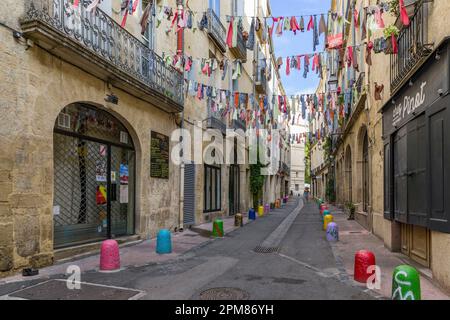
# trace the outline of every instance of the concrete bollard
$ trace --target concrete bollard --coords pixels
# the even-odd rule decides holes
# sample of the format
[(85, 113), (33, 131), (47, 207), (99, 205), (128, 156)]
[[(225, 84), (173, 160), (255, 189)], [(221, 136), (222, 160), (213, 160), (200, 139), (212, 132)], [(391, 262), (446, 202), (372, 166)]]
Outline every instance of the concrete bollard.
[(250, 220), (256, 220), (256, 213), (254, 209), (252, 207), (249, 211), (248, 218)]
[(324, 217), (323, 226), (323, 230), (326, 231), (329, 224), (334, 221), (334, 217), (330, 214), (329, 214)]
[(120, 270), (120, 258), (119, 247), (117, 241), (113, 240), (106, 240), (102, 242), (100, 256), (100, 271), (108, 271), (106, 272), (116, 271)]
[(324, 204), (323, 203), (320, 207), (320, 214), (323, 216), (325, 210), (329, 210), (328, 206)]
[(172, 253), (172, 246), (171, 235), (170, 231), (166, 229), (163, 229), (158, 232), (157, 237), (156, 253), (161, 254), (168, 254)]
[(224, 236), (223, 221), (218, 219), (213, 222), (213, 236), (216, 237), (222, 237)]
[(376, 264), (375, 259), (375, 255), (371, 252), (366, 250), (362, 250), (357, 252), (356, 252), (355, 256), (354, 269), (354, 280), (361, 283), (367, 283), (367, 280), (372, 276), (375, 271), (371, 273), (367, 272), (369, 267), (377, 265)]
[(406, 265), (402, 265), (395, 268), (393, 273), (392, 292), (392, 300), (421, 300), (421, 295), (420, 276), (417, 270), (410, 266)]
[(235, 226), (238, 227), (243, 227), (243, 215), (241, 214), (236, 214), (235, 217)]
[(318, 199), (318, 206), (320, 210), (320, 206), (325, 203), (324, 202), (322, 199)]
[(268, 204), (267, 203), (264, 207), (264, 214), (267, 215), (270, 213), (270, 205)]
[(339, 240), (339, 230), (338, 225), (334, 222), (332, 222), (328, 224), (326, 232), (326, 237), (327, 241), (332, 242), (338, 242)]
[(258, 217), (260, 217), (264, 216), (264, 208), (263, 206), (259, 206), (258, 209)]

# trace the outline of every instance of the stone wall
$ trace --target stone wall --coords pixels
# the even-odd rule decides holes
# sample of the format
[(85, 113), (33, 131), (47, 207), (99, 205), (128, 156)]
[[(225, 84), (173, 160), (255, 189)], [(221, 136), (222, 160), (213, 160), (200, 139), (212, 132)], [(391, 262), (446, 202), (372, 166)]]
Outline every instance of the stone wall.
[[(145, 238), (155, 234), (159, 228), (174, 228), (177, 224), (179, 203), (178, 198), (178, 188), (172, 187), (179, 184), (179, 168), (170, 164), (170, 180), (150, 179), (150, 134), (152, 130), (169, 136), (176, 127), (173, 117), (150, 104), (114, 88), (112, 90), (119, 98), (119, 104), (115, 106), (106, 106), (104, 99), (109, 90), (104, 82), (69, 64), (35, 46), (29, 49), (20, 42), (13, 39), (12, 34), (8, 29), (0, 28), (0, 40), (2, 47), (0, 54), (0, 92), (1, 123), (0, 130), (0, 146), (3, 151), (0, 160), (0, 272), (6, 272), (28, 266), (40, 267), (52, 263), (53, 255), (53, 129), (56, 118), (63, 107), (75, 102), (84, 102), (105, 109), (120, 119), (130, 132), (137, 151), (137, 174), (136, 233)], [(21, 1), (16, 1), (7, 7), (13, 8), (14, 19), (8, 18), (6, 22), (18, 29), (16, 21), (20, 15)], [(0, 15), (10, 17), (12, 11), (3, 11)], [(1, 10), (7, 10), (5, 5)]]

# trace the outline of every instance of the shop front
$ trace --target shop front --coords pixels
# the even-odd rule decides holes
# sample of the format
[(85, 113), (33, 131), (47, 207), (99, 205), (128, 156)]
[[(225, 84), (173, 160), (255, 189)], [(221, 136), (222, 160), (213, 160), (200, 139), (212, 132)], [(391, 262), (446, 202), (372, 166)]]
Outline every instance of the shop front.
[(121, 236), (134, 234), (134, 228), (135, 208), (134, 204), (135, 194), (135, 153), (133, 143), (127, 130), (117, 119), (107, 112), (89, 105), (77, 103), (65, 107), (58, 117), (54, 129), (54, 202), (53, 206), (54, 228), (54, 248), (59, 248)]
[(432, 234), (436, 232), (450, 234), (450, 200), (448, 196), (450, 189), (450, 97), (449, 92), (450, 48), (446, 40), (429, 58), (383, 108), (384, 170), (384, 217), (400, 226), (391, 230), (399, 230), (400, 234), (391, 237), (401, 242), (394, 246), (417, 262), (427, 267), (432, 267)]

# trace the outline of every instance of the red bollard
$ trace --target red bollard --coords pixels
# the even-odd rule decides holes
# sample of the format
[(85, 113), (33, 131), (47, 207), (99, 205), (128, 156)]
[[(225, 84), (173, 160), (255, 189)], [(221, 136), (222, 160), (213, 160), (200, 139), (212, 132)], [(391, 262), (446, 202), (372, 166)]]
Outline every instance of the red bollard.
[(112, 272), (113, 271), (120, 271), (120, 260), (119, 247), (117, 241), (113, 240), (104, 240), (101, 246), (100, 259), (100, 271)]
[(375, 255), (371, 252), (366, 250), (362, 250), (357, 252), (356, 252), (355, 256), (354, 273), (354, 280), (361, 283), (366, 283), (368, 279), (372, 276), (374, 272), (369, 273), (367, 272), (369, 267), (372, 266), (376, 265), (375, 259)]
[(326, 204), (322, 204), (320, 207), (320, 212), (321, 216), (323, 216), (323, 212), (326, 210), (328, 210), (328, 206)]

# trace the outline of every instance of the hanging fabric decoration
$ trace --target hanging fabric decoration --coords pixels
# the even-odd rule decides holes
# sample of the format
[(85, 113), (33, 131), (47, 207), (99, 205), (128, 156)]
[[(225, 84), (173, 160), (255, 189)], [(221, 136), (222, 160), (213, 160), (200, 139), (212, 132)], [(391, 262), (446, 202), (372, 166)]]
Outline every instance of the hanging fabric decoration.
[(232, 48), (233, 46), (233, 33), (234, 21), (234, 17), (231, 17), (228, 30), (226, 42), (229, 48)]
[(86, 12), (91, 12), (92, 10), (95, 14), (97, 8), (101, 1), (102, 0), (93, 0), (90, 5), (86, 8)]
[(317, 47), (320, 43), (319, 39), (319, 35), (317, 22), (317, 18), (315, 15), (314, 18), (313, 25), (314, 23), (313, 30), (313, 51), (316, 51)]
[(278, 21), (282, 18), (277, 18), (273, 17), (272, 20), (272, 25), (273, 26), (269, 27), (269, 34), (271, 38), (273, 36), (273, 32), (275, 28), (275, 23), (280, 22)]
[(281, 17), (278, 23), (277, 27), (276, 34), (278, 37), (282, 36), (283, 32), (283, 23), (284, 19), (285, 18)]
[(301, 16), (300, 23), (299, 27), (301, 32), (304, 32), (305, 30), (305, 23), (304, 18), (305, 17)]
[(294, 33), (296, 36), (298, 30), (299, 32), (300, 30), (300, 28), (297, 22), (296, 17), (293, 16), (291, 19), (290, 24), (291, 29)]
[(397, 39), (395, 35), (396, 34), (392, 34), (391, 36), (392, 50), (393, 54), (398, 54), (398, 48)]
[(146, 31), (148, 28), (150, 16), (153, 5), (153, 0), (150, 0), (143, 12), (142, 16), (140, 20), (141, 29), (141, 33), (143, 36), (146, 32)]
[(405, 7), (404, 0), (399, 0), (399, 4), (400, 16), (402, 22), (404, 26), (409, 26), (410, 22), (410, 20), (407, 11)]
[(322, 14), (320, 19), (319, 26), (319, 36), (320, 36), (325, 33), (326, 33), (327, 29), (326, 23), (325, 19), (324, 14)]
[(314, 27), (314, 20), (313, 16), (310, 16), (310, 18), (309, 22), (307, 26), (307, 31), (309, 31), (313, 29)]
[(79, 4), (79, 0), (74, 0), (73, 5), (74, 8), (78, 8)]
[(290, 59), (291, 58), (287, 57), (286, 62), (286, 75), (289, 76), (290, 74)]
[(246, 43), (246, 47), (247, 49), (252, 51), (254, 50), (255, 40), (255, 24), (256, 19), (254, 18), (253, 17), (250, 29), (250, 33), (248, 39)]
[(285, 17), (284, 20), (283, 27), (285, 31), (290, 31), (291, 29), (290, 19), (287, 17)]
[(303, 77), (306, 78), (307, 78), (308, 72), (309, 74), (310, 58), (308, 54), (304, 56), (304, 72)]
[(366, 63), (370, 66), (372, 66), (372, 51), (374, 47), (374, 45), (372, 41), (369, 41), (366, 47)]

